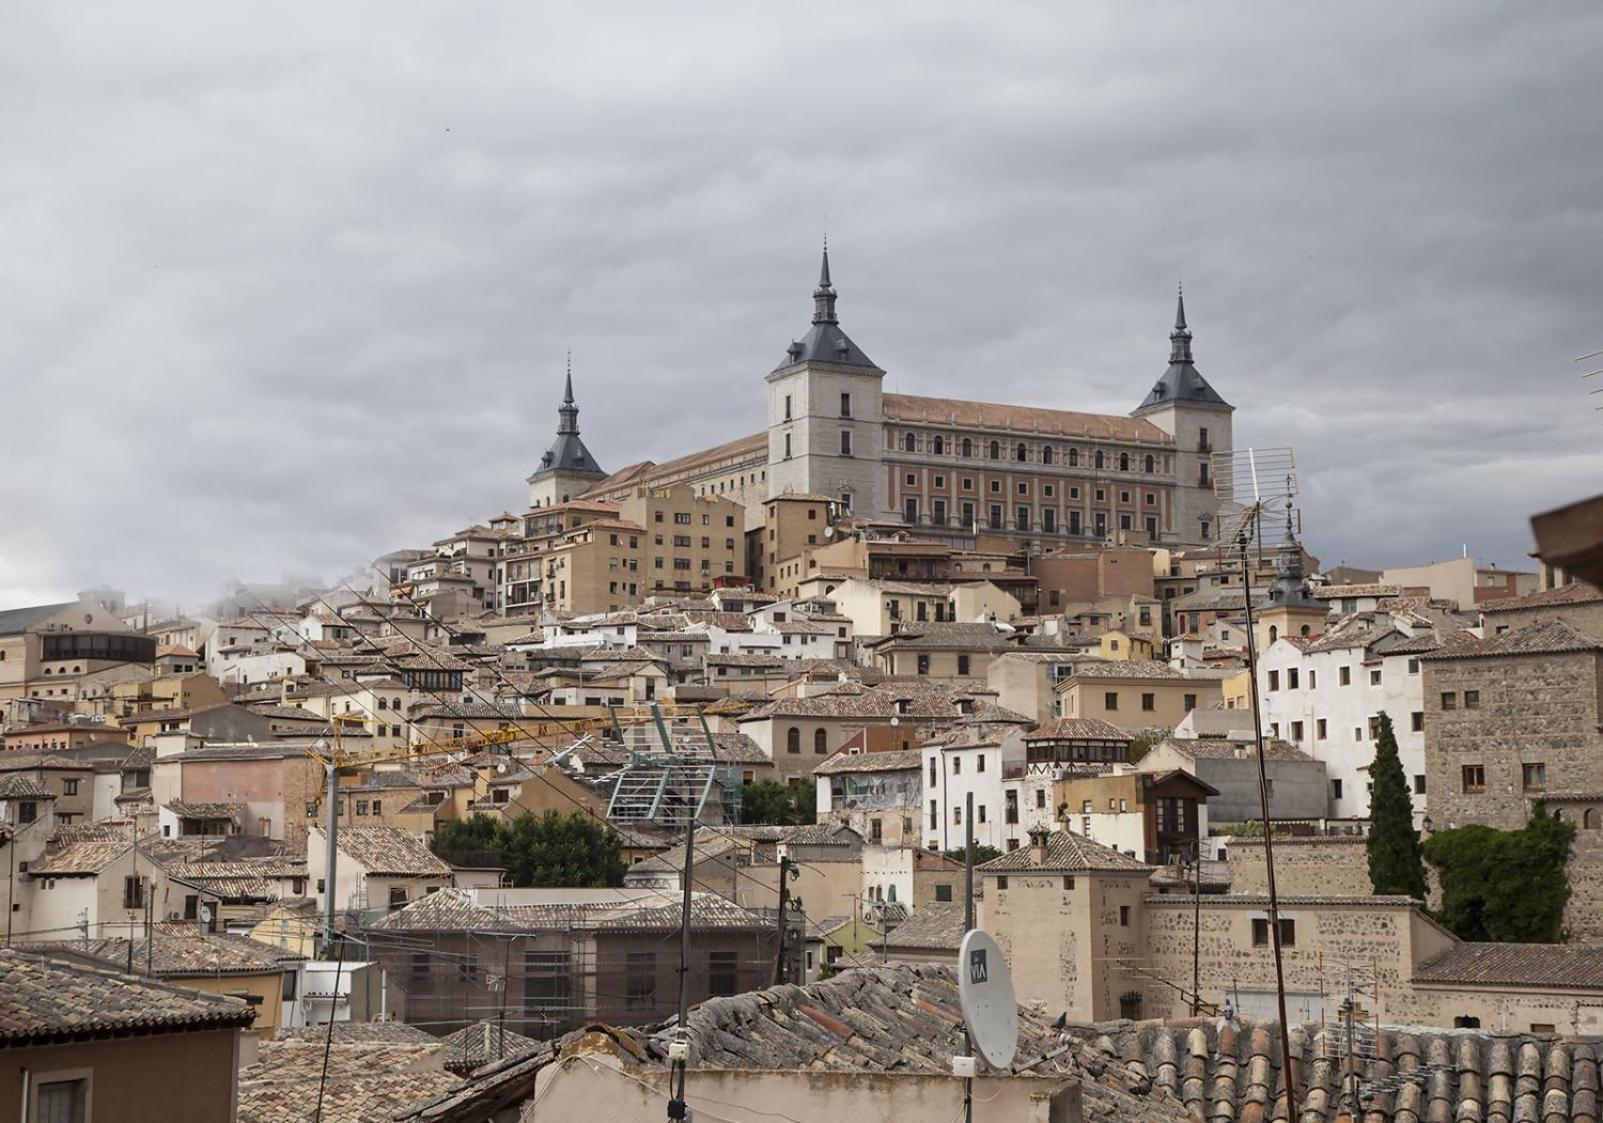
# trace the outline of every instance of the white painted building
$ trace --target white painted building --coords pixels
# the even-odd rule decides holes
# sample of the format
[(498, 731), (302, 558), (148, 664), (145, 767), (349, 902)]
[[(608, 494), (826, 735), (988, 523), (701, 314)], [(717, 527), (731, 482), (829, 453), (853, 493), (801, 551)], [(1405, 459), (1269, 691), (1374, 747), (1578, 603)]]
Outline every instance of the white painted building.
[(1416, 821), (1424, 816), (1427, 794), (1425, 788), (1423, 675), (1410, 638), (1421, 629), (1384, 613), (1362, 613), (1343, 618), (1315, 640), (1283, 636), (1268, 647), (1259, 663), (1259, 688), (1265, 735), (1282, 739), (1326, 764), (1330, 818), (1366, 818), (1369, 812), (1370, 768), (1374, 758), (1379, 713), (1390, 715), (1404, 772), (1411, 789)]
[(974, 843), (1005, 850), (1007, 830), (1004, 820), (1004, 777), (1008, 765), (1021, 765), (1026, 757), (1021, 731), (1016, 729), (1004, 735), (954, 743), (932, 743), (922, 746), (923, 820), (924, 845), (929, 849), (944, 851), (962, 846), (965, 840), (965, 805), (970, 792), (974, 798)]

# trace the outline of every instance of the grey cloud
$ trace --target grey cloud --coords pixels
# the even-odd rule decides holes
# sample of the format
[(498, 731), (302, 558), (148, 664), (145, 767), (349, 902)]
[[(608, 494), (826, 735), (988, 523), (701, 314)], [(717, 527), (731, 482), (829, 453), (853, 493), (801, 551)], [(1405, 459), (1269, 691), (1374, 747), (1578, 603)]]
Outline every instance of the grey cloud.
[(550, 437), (564, 351), (572, 347), (586, 440), (607, 466), (675, 455), (761, 427), (761, 378), (805, 325), (818, 236), (828, 215), (844, 324), (900, 390), (1124, 412), (1162, 371), (1174, 280), (1185, 277), (1200, 366), (1237, 408), (1240, 440), (1297, 446), (1311, 547), (1324, 558), (1376, 563), (1456, 554), (1462, 544), (1503, 565), (1523, 562), (1530, 512), (1599, 489), (1599, 423), (1569, 358), (1603, 344), (1595, 247), (1603, 220), (1594, 132), (1603, 13), (1579, 1), (1532, 7), (1481, 3), (1182, 6), (701, 6), (692, 15), (642, 3), (592, 10), (463, 5), (413, 12), (375, 3), (238, 12), (195, 3), (28, 8), (0, 48), (8, 143), (0, 155), (0, 375), (11, 425), (0, 452), (0, 604), (110, 580), (137, 592), (204, 594), (226, 577), (339, 572), (373, 553), (433, 538), (520, 501), (521, 481)]

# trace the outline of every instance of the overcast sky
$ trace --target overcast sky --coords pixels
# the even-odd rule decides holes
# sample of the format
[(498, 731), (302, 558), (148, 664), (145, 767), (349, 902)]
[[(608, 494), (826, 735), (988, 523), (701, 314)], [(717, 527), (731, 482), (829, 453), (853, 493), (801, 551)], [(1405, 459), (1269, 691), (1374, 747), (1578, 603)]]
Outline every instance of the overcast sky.
[(221, 5), (209, 2), (11, 5), (0, 47), (0, 334), (0, 608), (99, 584), (200, 600), (229, 578), (332, 577), (387, 549), (421, 544), (525, 501), (524, 481), (554, 431), (565, 349), (572, 348), (583, 436), (604, 467), (679, 455), (762, 427), (762, 377), (807, 326), (820, 237), (827, 223), (843, 325), (902, 392), (1127, 413), (1165, 368), (1176, 281), (1183, 277), (1199, 368), (1236, 408), (1237, 445), (1294, 445), (1301, 465), (1308, 546), (1328, 563), (1390, 564), (1472, 553), (1505, 566), (1526, 562), (1530, 513), (1603, 490), (1603, 418), (1573, 357), (1603, 346), (1602, 8), (1595, 3), (1091, 4), (324, 4)]

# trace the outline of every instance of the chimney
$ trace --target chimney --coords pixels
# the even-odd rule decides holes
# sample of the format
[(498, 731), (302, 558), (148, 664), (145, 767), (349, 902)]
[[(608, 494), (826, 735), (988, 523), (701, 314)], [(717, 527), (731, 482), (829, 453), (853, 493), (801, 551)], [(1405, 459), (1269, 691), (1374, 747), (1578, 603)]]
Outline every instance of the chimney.
[(1037, 826), (1032, 828), (1028, 831), (1033, 864), (1040, 866), (1046, 864), (1049, 832), (1045, 827)]

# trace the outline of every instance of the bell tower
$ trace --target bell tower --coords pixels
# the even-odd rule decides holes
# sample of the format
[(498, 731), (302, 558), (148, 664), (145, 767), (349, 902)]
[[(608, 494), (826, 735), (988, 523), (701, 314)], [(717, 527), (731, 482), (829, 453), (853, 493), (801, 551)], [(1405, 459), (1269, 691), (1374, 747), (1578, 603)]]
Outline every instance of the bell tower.
[(1180, 544), (1194, 546), (1215, 544), (1220, 533), (1211, 463), (1213, 454), (1232, 450), (1232, 406), (1224, 400), (1195, 367), (1192, 354), (1192, 335), (1187, 324), (1182, 290), (1178, 296), (1175, 325), (1170, 334), (1171, 353), (1167, 369), (1131, 416), (1146, 419), (1175, 440), (1175, 528)]
[(883, 465), (884, 432), (882, 398), (883, 373), (840, 328), (826, 242), (823, 252), (810, 330), (787, 348), (785, 359), (767, 376), (768, 494), (817, 494), (842, 503), (853, 514), (879, 516), (885, 511), (887, 490)]

